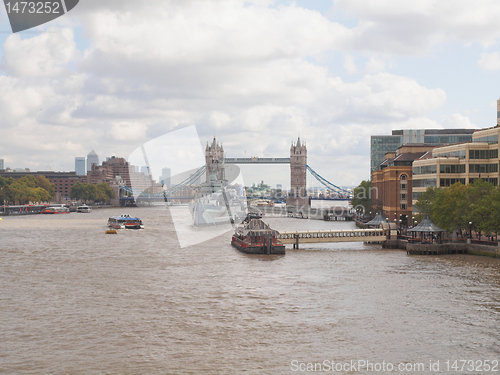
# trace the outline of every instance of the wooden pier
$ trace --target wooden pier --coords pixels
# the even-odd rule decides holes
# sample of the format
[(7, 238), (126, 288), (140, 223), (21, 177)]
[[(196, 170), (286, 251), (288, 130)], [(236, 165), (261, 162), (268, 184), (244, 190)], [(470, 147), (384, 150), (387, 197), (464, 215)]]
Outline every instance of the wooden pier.
[(42, 210), (46, 209), (46, 205), (13, 205), (9, 206), (0, 206), (0, 216), (10, 216), (27, 215), (40, 214)]
[(382, 229), (356, 229), (352, 230), (332, 230), (310, 231), (288, 231), (280, 232), (275, 238), (284, 244), (293, 244), (293, 248), (299, 248), (299, 243), (326, 243), (349, 242), (384, 242), (387, 238), (386, 231)]

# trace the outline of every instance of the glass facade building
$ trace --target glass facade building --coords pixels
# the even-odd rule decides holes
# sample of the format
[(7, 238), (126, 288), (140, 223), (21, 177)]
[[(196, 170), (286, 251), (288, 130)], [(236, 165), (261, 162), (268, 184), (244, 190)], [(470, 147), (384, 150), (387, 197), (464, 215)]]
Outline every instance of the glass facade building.
[(94, 150), (92, 150), (87, 156), (87, 171), (92, 171), (92, 165), (98, 166), (99, 164), (99, 160), (98, 156)]
[(84, 157), (75, 157), (75, 170), (77, 175), (80, 176), (86, 176), (86, 158)]
[(402, 144), (402, 136), (386, 135), (375, 135), (371, 137), (371, 172), (375, 171), (378, 167), (385, 159), (385, 154), (388, 152), (393, 152), (397, 150)]
[(478, 177), (498, 187), (500, 177), (499, 172), (500, 168), (499, 149), (500, 127), (495, 127), (476, 131), (471, 142), (450, 145), (440, 146), (432, 150), (430, 157), (418, 159), (414, 161), (412, 170), (413, 186), (412, 204), (414, 205), (420, 196), (429, 186), (438, 187), (449, 187), (455, 183), (459, 182), (465, 185), (473, 183)]
[(464, 142), (471, 142), (474, 129), (407, 129), (403, 130), (393, 130), (391, 135), (377, 135), (371, 136), (371, 172), (375, 171), (378, 167), (385, 159), (386, 152), (395, 152), (401, 146), (405, 144), (413, 144), (417, 145), (422, 144), (439, 146), (440, 145), (452, 144)]

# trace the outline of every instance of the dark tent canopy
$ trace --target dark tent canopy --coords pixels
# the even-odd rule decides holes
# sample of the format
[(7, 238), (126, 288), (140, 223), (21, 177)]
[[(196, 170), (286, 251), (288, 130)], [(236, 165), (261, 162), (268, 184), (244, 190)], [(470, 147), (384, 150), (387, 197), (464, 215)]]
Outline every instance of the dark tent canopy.
[(388, 222), (387, 221), (387, 220), (380, 211), (373, 219), (365, 224), (366, 225), (377, 228), (381, 225), (380, 224)]
[(445, 232), (445, 230), (439, 227), (435, 224), (433, 223), (428, 214), (426, 214), (424, 218), (418, 225), (408, 231), (413, 232), (435, 232), (433, 233), (441, 232)]
[(411, 234), (413, 240), (424, 242), (432, 242), (437, 241), (439, 244), (441, 241), (441, 237), (442, 233), (446, 231), (433, 223), (428, 214), (426, 214), (424, 218), (418, 225), (408, 231), (412, 233)]

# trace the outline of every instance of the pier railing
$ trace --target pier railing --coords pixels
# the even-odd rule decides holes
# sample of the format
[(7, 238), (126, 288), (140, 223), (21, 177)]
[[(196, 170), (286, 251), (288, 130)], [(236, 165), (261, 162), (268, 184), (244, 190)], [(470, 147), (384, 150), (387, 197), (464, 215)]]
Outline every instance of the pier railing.
[(381, 242), (387, 239), (384, 229), (355, 229), (353, 230), (334, 230), (312, 231), (284, 231), (279, 233), (276, 238), (284, 244), (293, 244), (296, 248), (301, 243), (323, 243), (346, 242)]

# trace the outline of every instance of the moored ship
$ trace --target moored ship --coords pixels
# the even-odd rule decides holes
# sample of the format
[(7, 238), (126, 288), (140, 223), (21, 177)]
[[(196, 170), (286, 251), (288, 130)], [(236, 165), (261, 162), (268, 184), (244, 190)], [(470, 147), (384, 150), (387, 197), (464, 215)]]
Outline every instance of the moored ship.
[(76, 212), (81, 213), (89, 213), (91, 212), (91, 208), (90, 207), (85, 205), (82, 205), (77, 207)]
[(241, 223), (247, 215), (246, 210), (246, 201), (237, 196), (234, 190), (230, 189), (225, 189), (219, 192), (215, 192), (202, 196), (198, 198), (190, 204), (190, 210), (195, 226), (212, 225), (230, 223)]
[(46, 207), (43, 211), (42, 209), (41, 214), (69, 214), (70, 212), (70, 208), (64, 205), (53, 205)]
[[(194, 225), (199, 226), (235, 223), (238, 224), (244, 220), (247, 214), (247, 203), (241, 188), (235, 188), (236, 185), (230, 185), (226, 176), (226, 169), (224, 163), (224, 151), (222, 145), (217, 143), (214, 136), (212, 144), (207, 146), (205, 151), (206, 171), (206, 181), (200, 184), (195, 200), (190, 205), (190, 212), (192, 216)], [(229, 180), (235, 180), (239, 174), (239, 168), (234, 166), (229, 169), (229, 175), (235, 175)]]
[(275, 238), (280, 233), (277, 231), (272, 229), (260, 219), (251, 219), (247, 224), (237, 227), (236, 231), (232, 238), (231, 245), (240, 251), (249, 254), (265, 254), (269, 255), (274, 254), (285, 254), (285, 246)]
[(144, 227), (141, 219), (136, 217), (132, 217), (126, 214), (125, 215), (109, 217), (108, 222), (108, 226), (114, 229), (143, 229)]

